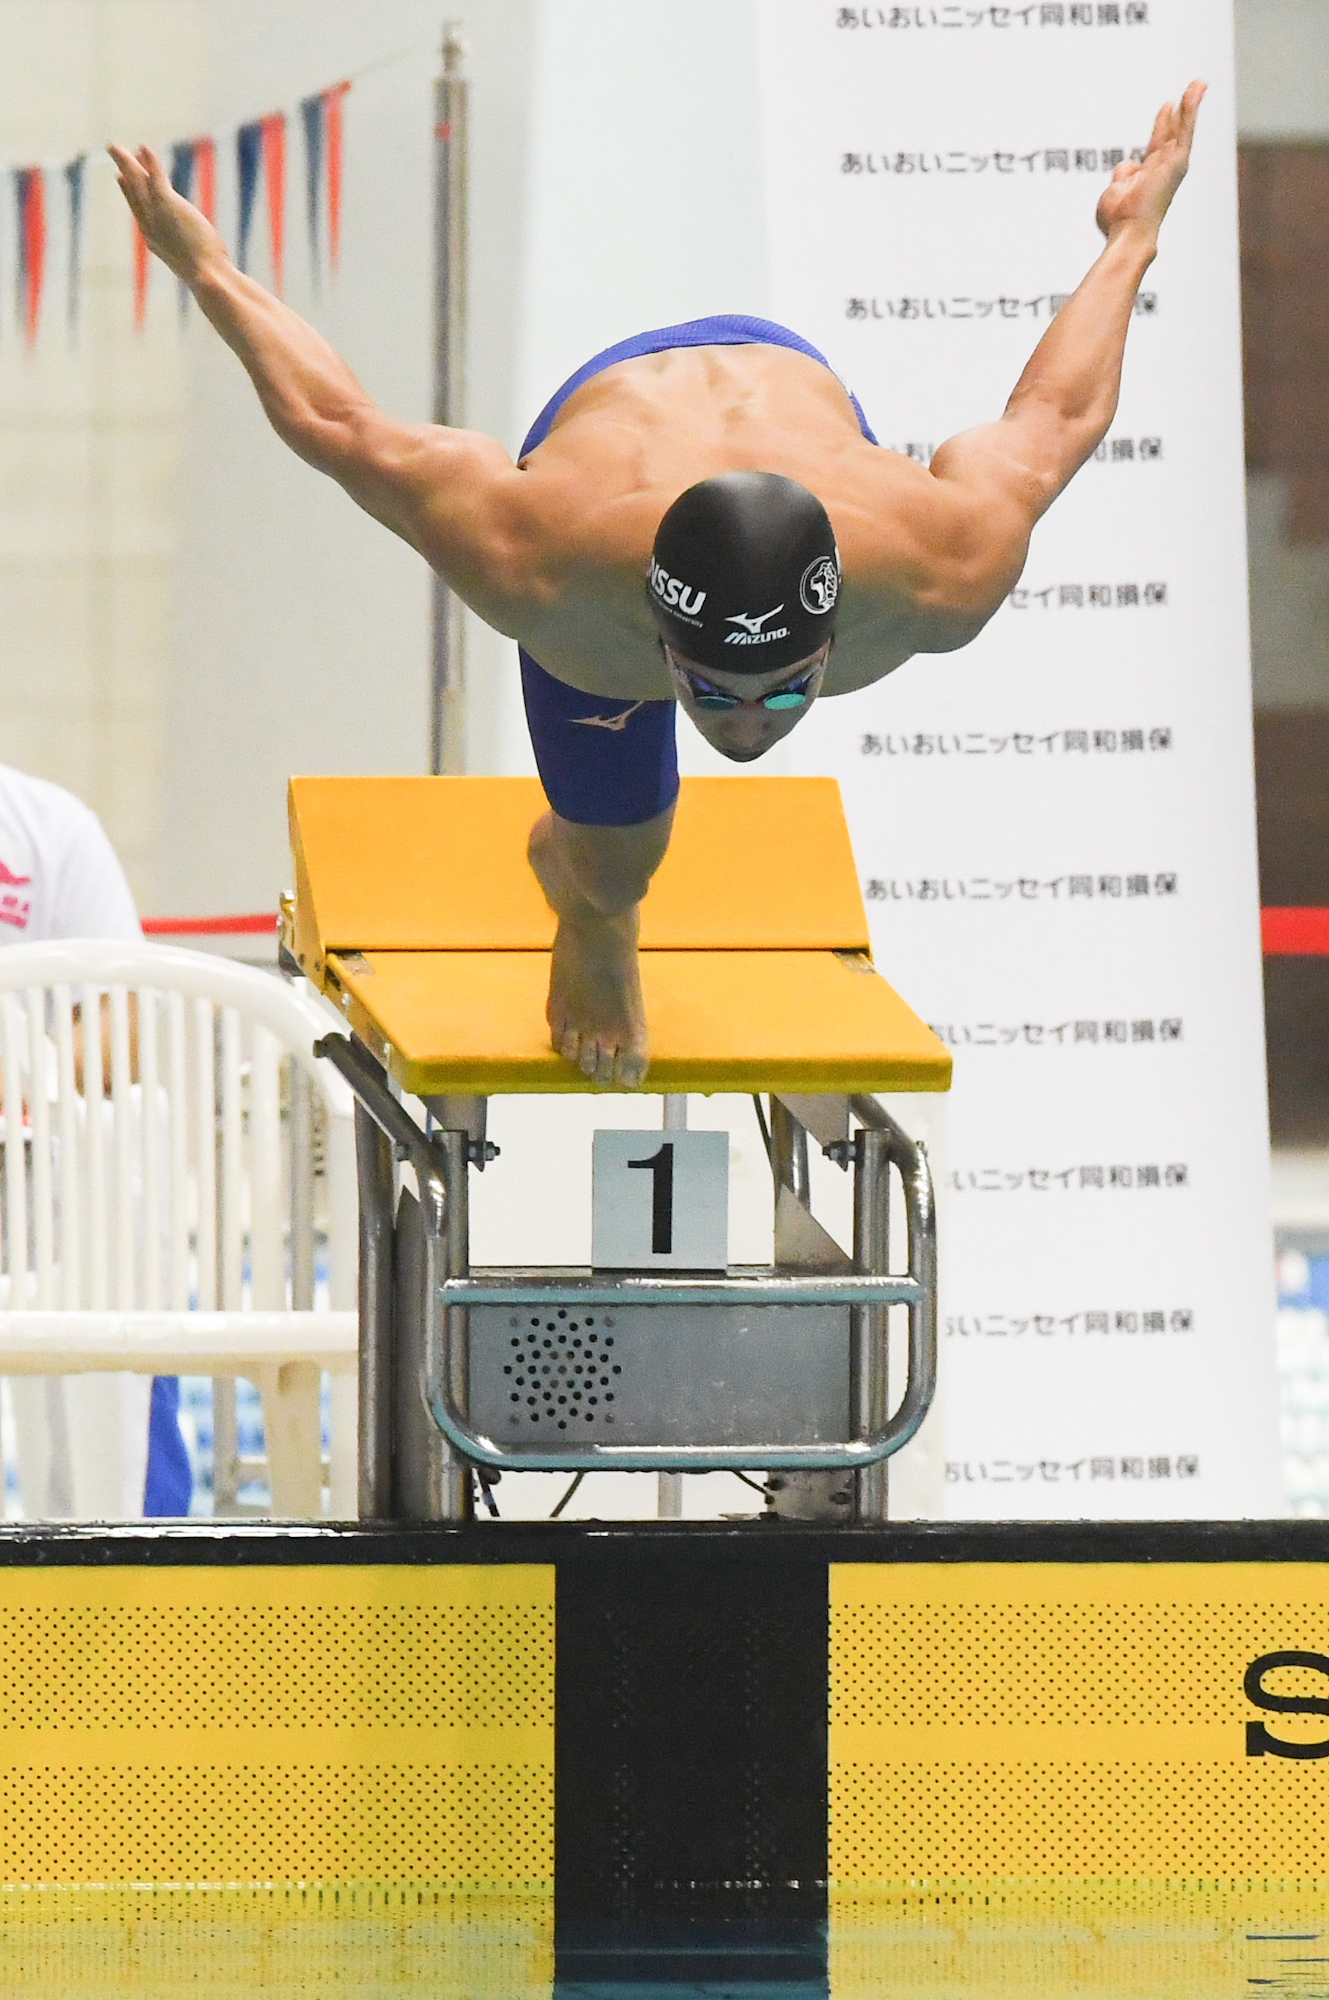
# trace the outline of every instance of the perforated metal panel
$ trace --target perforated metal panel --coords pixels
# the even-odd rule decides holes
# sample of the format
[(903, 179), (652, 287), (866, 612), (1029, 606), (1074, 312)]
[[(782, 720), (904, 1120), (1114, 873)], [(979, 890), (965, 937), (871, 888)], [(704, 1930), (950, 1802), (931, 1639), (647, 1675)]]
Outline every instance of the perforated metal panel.
[(520, 1310), (485, 1306), (470, 1314), (470, 1415), (477, 1425), (508, 1449), (546, 1450), (581, 1438), (623, 1445), (654, 1443), (812, 1443), (843, 1438), (849, 1423), (849, 1315), (846, 1309), (759, 1306)]
[(554, 1584), (552, 1567), (418, 1567), (17, 1569), (0, 1572), (0, 1883), (62, 1885), (413, 1884), (438, 1889), (548, 1889), (553, 1877)]
[[(1329, 1652), (1329, 1569), (1314, 1564), (1012, 1565), (833, 1565), (831, 1573), (830, 1871), (842, 1890), (913, 1883), (963, 1894), (1021, 1882), (1246, 1883), (1273, 1878), (1305, 1883), (1329, 1878), (1329, 1758), (1247, 1754), (1247, 1723), (1264, 1720), (1284, 1744), (1312, 1745), (1329, 1737), (1329, 1717), (1262, 1712), (1246, 1698), (1243, 1681), (1251, 1662), (1279, 1651)], [(1325, 1674), (1285, 1666), (1265, 1677), (1283, 1695), (1329, 1695)]]

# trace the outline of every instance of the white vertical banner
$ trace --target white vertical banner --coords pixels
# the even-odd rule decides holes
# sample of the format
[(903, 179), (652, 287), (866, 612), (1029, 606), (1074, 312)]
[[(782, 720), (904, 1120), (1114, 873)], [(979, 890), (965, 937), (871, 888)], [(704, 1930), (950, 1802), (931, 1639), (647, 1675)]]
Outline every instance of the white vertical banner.
[(1024, 576), (978, 640), (958, 654), (918, 656), (869, 692), (822, 703), (791, 743), (797, 768), (833, 772), (846, 801), (880, 968), (953, 1050), (942, 1315), (947, 1512), (954, 1517), (1221, 1517), (1281, 1511), (1247, 633), (1231, 13), (1222, 0), (1042, 0), (1041, 4), (836, 5), (830, 0), (759, 0), (773, 315), (817, 344), (860, 398), (882, 444), (924, 459), (954, 432), (998, 417), (1036, 340), (1102, 248), (1093, 213), (1114, 162), (1145, 146), (1157, 108), (1198, 75), (1208, 80), (1190, 175), (1176, 199), (1131, 324), (1120, 407), (1106, 441), (1036, 530)]

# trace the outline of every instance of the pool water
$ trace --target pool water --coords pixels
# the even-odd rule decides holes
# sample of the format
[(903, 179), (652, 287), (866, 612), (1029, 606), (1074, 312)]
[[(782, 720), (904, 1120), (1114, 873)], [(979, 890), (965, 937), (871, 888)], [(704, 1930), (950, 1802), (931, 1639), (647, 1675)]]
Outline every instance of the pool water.
[(206, 1886), (59, 1891), (9, 1886), (0, 1891), (0, 1975), (6, 2000), (109, 2000), (253, 2000), (253, 1995), (310, 1996), (328, 1991), (362, 2000), (414, 1995), (431, 2000), (872, 2000), (1256, 2000), (1264, 1994), (1329, 2000), (1329, 1885), (972, 1884), (913, 1885), (880, 1895), (832, 1896), (828, 1974), (763, 1980), (757, 1951), (750, 1978), (732, 1961), (717, 1978), (679, 1966), (679, 1979), (557, 1979), (548, 1896), (458, 1895), (416, 1887)]

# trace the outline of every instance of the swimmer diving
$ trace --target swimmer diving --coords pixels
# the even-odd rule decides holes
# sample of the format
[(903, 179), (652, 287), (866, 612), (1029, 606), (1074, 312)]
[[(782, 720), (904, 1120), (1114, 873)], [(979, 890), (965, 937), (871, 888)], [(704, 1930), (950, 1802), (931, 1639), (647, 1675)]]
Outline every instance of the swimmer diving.
[(1021, 576), (1033, 527), (1099, 445), (1114, 417), (1135, 293), (1157, 252), (1159, 228), (1187, 171), (1203, 82), (1160, 110), (1144, 157), (1119, 163), (1096, 206), (1105, 249), (1042, 336), (998, 419), (950, 438), (925, 466), (878, 445), (857, 402), (818, 352), (794, 332), (758, 318), (715, 316), (645, 333), (602, 351), (565, 382), (535, 422), (515, 462), (496, 440), (472, 431), (396, 421), (378, 409), (314, 329), (232, 263), (219, 232), (171, 184), (153, 149), (109, 149), (146, 244), (183, 283), (248, 372), (277, 436), (422, 556), (483, 620), (518, 643), (526, 713), (549, 809), (531, 831), (528, 857), (557, 921), (547, 1012), (552, 1047), (601, 1088), (638, 1089), (650, 1055), (637, 959), (639, 905), (668, 846), (678, 786), (674, 725), (678, 707), (717, 752), (746, 764), (787, 735), (816, 702), (868, 687), (917, 654), (954, 652), (976, 638)]

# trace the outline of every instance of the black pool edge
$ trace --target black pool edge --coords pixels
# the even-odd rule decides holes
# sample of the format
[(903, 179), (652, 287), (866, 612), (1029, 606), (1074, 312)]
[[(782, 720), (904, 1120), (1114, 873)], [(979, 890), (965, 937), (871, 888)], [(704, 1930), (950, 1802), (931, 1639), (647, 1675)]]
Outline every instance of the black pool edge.
[(766, 1566), (795, 1558), (802, 1562), (993, 1563), (997, 1562), (1130, 1563), (1329, 1562), (1329, 1519), (1268, 1518), (1230, 1521), (903, 1522), (879, 1526), (839, 1527), (767, 1522), (588, 1521), (439, 1524), (189, 1521), (117, 1524), (10, 1524), (0, 1527), (0, 1564), (14, 1567), (359, 1564), (552, 1564), (674, 1560)]

